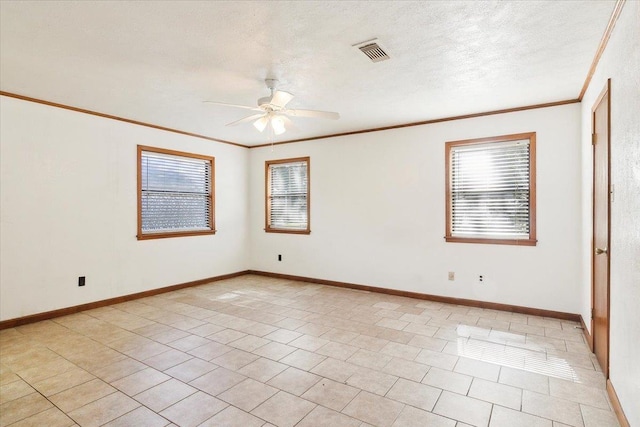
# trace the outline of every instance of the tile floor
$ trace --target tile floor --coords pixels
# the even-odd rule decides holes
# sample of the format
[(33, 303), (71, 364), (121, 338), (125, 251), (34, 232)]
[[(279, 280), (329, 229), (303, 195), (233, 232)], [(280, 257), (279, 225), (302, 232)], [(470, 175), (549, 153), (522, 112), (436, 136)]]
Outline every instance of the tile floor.
[(240, 277), (0, 331), (0, 426), (243, 426), (451, 426), (545, 426), (618, 426), (605, 390), (605, 381), (576, 324), (572, 322), (248, 275)]

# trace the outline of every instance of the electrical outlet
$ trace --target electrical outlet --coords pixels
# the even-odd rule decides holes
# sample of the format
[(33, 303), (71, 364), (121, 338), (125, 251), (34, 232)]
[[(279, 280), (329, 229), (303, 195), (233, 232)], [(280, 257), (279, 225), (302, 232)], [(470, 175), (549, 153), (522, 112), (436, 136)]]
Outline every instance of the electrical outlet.
[(478, 278), (479, 283), (483, 283), (484, 281), (484, 277), (483, 275), (479, 275), (479, 280)]
[(81, 287), (85, 286), (85, 280), (86, 280), (85, 276), (82, 276), (78, 277), (78, 286)]
[(448, 280), (450, 281), (454, 281), (455, 279), (455, 273), (453, 272), (448, 272)]
[(282, 261), (282, 256), (280, 253), (278, 256), (278, 261)]

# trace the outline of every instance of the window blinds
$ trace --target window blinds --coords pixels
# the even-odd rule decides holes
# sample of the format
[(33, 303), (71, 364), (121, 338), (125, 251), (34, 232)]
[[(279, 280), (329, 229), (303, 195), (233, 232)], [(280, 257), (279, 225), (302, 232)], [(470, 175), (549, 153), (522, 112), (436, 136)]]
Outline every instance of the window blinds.
[(142, 228), (143, 233), (208, 230), (212, 229), (212, 201), (211, 192), (212, 162), (208, 160), (147, 151), (141, 151), (141, 206)]
[(452, 146), (450, 154), (451, 235), (455, 237), (469, 237), (513, 239), (528, 239), (530, 230), (530, 141), (525, 140)]
[(273, 164), (269, 165), (270, 190), (269, 195), (269, 226), (276, 229), (299, 230), (306, 230), (308, 226), (308, 211), (307, 207), (308, 201), (308, 169), (306, 160), (292, 163)]

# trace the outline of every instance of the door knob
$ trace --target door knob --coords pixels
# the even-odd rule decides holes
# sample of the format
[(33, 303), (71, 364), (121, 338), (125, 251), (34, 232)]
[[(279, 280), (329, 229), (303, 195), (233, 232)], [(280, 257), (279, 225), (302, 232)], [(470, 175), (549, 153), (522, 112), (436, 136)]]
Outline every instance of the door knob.
[(595, 254), (597, 255), (604, 254), (602, 253), (607, 254), (608, 252), (607, 248), (602, 249), (600, 248), (595, 248)]

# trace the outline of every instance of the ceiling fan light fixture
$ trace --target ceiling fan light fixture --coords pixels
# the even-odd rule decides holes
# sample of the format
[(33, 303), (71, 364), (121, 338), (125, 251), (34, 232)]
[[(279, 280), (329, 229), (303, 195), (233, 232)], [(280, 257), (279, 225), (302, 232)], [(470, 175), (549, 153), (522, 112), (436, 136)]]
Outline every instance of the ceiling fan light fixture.
[(277, 116), (273, 116), (271, 119), (271, 125), (273, 129), (275, 134), (278, 135), (284, 134), (286, 130), (285, 126), (284, 121), (281, 117)]
[(268, 117), (266, 116), (264, 116), (253, 122), (253, 126), (260, 132), (263, 132), (266, 127), (268, 122)]

